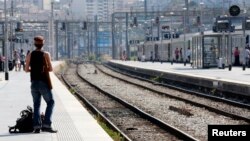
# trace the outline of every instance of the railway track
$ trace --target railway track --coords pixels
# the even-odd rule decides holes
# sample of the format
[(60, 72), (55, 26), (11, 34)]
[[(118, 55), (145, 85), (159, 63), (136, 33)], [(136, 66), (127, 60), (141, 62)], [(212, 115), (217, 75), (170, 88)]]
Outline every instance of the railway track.
[[(115, 72), (143, 81), (148, 82), (157, 86), (162, 86), (168, 88), (173, 89), (187, 93), (194, 95), (198, 95), (197, 96), (206, 98), (220, 102), (228, 103), (228, 104), (243, 108), (247, 108), (250, 109), (249, 99), (249, 97), (244, 97), (244, 99), (242, 95), (240, 95), (241, 100), (240, 101), (234, 93), (234, 97), (235, 98), (226, 98), (228, 97), (224, 94), (219, 94), (213, 95), (215, 94), (210, 94), (208, 91), (204, 92), (199, 92), (200, 90), (192, 89), (192, 86), (191, 86), (187, 88), (187, 86), (178, 86), (176, 85), (163, 82), (157, 82), (153, 80), (151, 80), (146, 76), (142, 74), (140, 74), (140, 72), (135, 73), (131, 71), (126, 71), (115, 68), (114, 67), (107, 64), (102, 64), (106, 67), (110, 69)], [(228, 94), (232, 96), (233, 94)], [(200, 87), (198, 88), (200, 89)], [(249, 102), (247, 102), (248, 100)]]
[(138, 108), (131, 104), (130, 104), (123, 100), (109, 93), (85, 79), (80, 77), (77, 70), (77, 65), (71, 64), (66, 73), (62, 76), (67, 85), (73, 89), (76, 95), (94, 111), (94, 113), (97, 113), (103, 117), (109, 124), (113, 126), (114, 129), (121, 133), (125, 140), (134, 140), (138, 141), (143, 140), (151, 141), (160, 140), (164, 141), (173, 140), (198, 140), (193, 137), (182, 131), (174, 127), (169, 125), (158, 119), (144, 112)]
[[(131, 103), (135, 105), (141, 109), (165, 122), (170, 123), (180, 129), (201, 140), (207, 140), (207, 124), (249, 124), (248, 119), (243, 118), (236, 115), (232, 115), (231, 113), (226, 113), (223, 111), (219, 111), (214, 108), (208, 108), (204, 108), (204, 105), (200, 105), (194, 102), (187, 101), (183, 102), (185, 100), (178, 98), (174, 98), (174, 97), (161, 94), (159, 96), (159, 92), (149, 90), (148, 88), (142, 88), (137, 85), (126, 82), (122, 80), (118, 80), (99, 71), (97, 75), (93, 75), (89, 72), (94, 72), (95, 69), (93, 65), (89, 65), (81, 68), (81, 76), (90, 81), (95, 85), (97, 85), (106, 91)], [(141, 82), (135, 82), (138, 84)], [(185, 123), (185, 125), (182, 124)]]
[(207, 95), (190, 90), (174, 87), (170, 87), (163, 84), (157, 84), (153, 81), (138, 77), (137, 76), (125, 73), (110, 67), (104, 64), (105, 68), (101, 65), (95, 65), (97, 68), (99, 70), (107, 75), (111, 75), (110, 76), (133, 84), (159, 93), (159, 94), (168, 95), (168, 96), (182, 100), (196, 104), (197, 102), (197, 106), (201, 106), (215, 111), (224, 114), (225, 116), (229, 116), (233, 118), (244, 120), (247, 122), (250, 122), (250, 105), (233, 101), (212, 96)]

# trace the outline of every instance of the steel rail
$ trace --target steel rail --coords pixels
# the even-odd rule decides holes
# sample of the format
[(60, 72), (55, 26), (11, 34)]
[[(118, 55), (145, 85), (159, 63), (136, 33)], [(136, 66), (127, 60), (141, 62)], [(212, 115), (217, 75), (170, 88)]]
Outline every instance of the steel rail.
[[(250, 105), (235, 101), (227, 99), (222, 98), (215, 96), (191, 90), (190, 90), (176, 86), (168, 84), (156, 82), (148, 79), (131, 74), (132, 72), (127, 73), (123, 71), (120, 71), (111, 66), (106, 64), (101, 64), (108, 68), (118, 73), (129, 76), (130, 77), (135, 78), (139, 80), (151, 83), (155, 85), (157, 85), (170, 88), (172, 89), (179, 90), (179, 91), (202, 97), (207, 98), (220, 102), (222, 102), (233, 105), (233, 106), (237, 106), (237, 107), (250, 109)], [(138, 71), (137, 73), (139, 73)]]
[(161, 128), (172, 134), (181, 139), (187, 141), (198, 141), (198, 139), (197, 139), (175, 127), (153, 116), (147, 113), (135, 106), (115, 96), (99, 87), (89, 81), (81, 76), (77, 70), (77, 75), (84, 81), (96, 89), (100, 92), (117, 101), (137, 114), (146, 119), (155, 124)]
[[(241, 108), (245, 108), (250, 109), (250, 105), (228, 99), (222, 98), (215, 96), (199, 92), (187, 89), (172, 85), (163, 83), (156, 82), (148, 79), (131, 74), (132, 72), (127, 73), (123, 71), (120, 71), (109, 65), (105, 64), (102, 64), (106, 67), (118, 73), (129, 76), (129, 77), (136, 78), (136, 79), (151, 83), (155, 85), (157, 85), (170, 88), (173, 89), (178, 90), (182, 92), (188, 93), (193, 95), (197, 95), (198, 96), (207, 98), (220, 102), (224, 102)], [(139, 73), (138, 71), (137, 73)]]
[(88, 108), (89, 110), (90, 108), (91, 112), (100, 117), (101, 117), (102, 120), (105, 121), (106, 124), (115, 131), (119, 133), (123, 137), (124, 141), (132, 141), (132, 139), (131, 139), (123, 132), (115, 125), (100, 111), (92, 104), (91, 103), (87, 98), (82, 95), (73, 87), (71, 85), (66, 79), (64, 75), (64, 71), (61, 75), (61, 76), (63, 80), (67, 86), (69, 88), (74, 89), (75, 93), (74, 93)]
[(234, 114), (223, 111), (209, 106), (196, 102), (183, 98), (176, 96), (174, 96), (170, 94), (165, 92), (161, 92), (157, 90), (150, 88), (134, 82), (117, 77), (105, 72), (95, 65), (96, 68), (100, 71), (109, 76), (117, 79), (122, 81), (142, 88), (158, 94), (160, 95), (167, 96), (171, 98), (177, 99), (178, 100), (183, 101), (190, 104), (200, 107), (203, 107), (209, 110), (210, 111), (215, 112), (215, 113), (229, 117), (240, 120), (243, 120), (249, 123), (250, 123), (250, 119), (245, 117), (243, 117), (239, 115)]

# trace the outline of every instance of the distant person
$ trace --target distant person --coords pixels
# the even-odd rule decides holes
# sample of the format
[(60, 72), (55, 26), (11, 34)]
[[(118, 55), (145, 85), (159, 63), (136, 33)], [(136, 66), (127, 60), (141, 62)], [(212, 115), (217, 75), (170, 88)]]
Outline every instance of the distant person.
[(183, 51), (182, 53), (182, 47), (179, 52), (180, 56), (181, 63), (182, 61), (183, 63), (183, 53), (182, 55)]
[(240, 59), (239, 61), (240, 53), (238, 49), (238, 47), (235, 47), (234, 54), (233, 52), (234, 56), (235, 60), (234, 59), (234, 64), (235, 66), (239, 66), (240, 64)]
[(126, 56), (126, 51), (124, 50), (122, 54), (122, 60), (125, 61), (126, 61), (127, 57)]
[(153, 61), (153, 51), (151, 51), (150, 54), (150, 61)]
[(245, 49), (245, 58), (246, 66), (249, 67), (250, 67), (250, 51), (248, 46), (246, 46)]
[(159, 61), (158, 54), (159, 53), (155, 52), (155, 60), (154, 58), (155, 61)]
[(155, 57), (154, 60), (157, 61), (159, 61), (158, 50), (158, 46), (159, 45), (155, 44), (154, 49), (155, 50), (154, 52), (155, 56), (154, 54)]
[(20, 57), (19, 53), (15, 50), (13, 55), (14, 59), (15, 72), (16, 71), (20, 68)]
[(176, 62), (178, 62), (179, 56), (179, 49), (177, 47), (175, 51), (175, 56)]
[(26, 56), (24, 52), (23, 53), (23, 49), (21, 49), (20, 56), (20, 61), (19, 72), (21, 68), (23, 65), (23, 70), (25, 70), (25, 64)]
[[(52, 128), (51, 126), (52, 122), (51, 120), (54, 106), (54, 101), (52, 91), (46, 79), (47, 78), (44, 72), (44, 67), (45, 61), (47, 62), (48, 70), (49, 71), (53, 71), (51, 63), (50, 55), (49, 53), (42, 50), (43, 44), (44, 46), (44, 41), (45, 41), (43, 36), (36, 36), (34, 39), (34, 44), (36, 48), (35, 50), (28, 54), (26, 61), (25, 72), (30, 72), (31, 82), (31, 92), (33, 99), (33, 106), (34, 110), (33, 121), (34, 133), (40, 133), (40, 129), (41, 130), (45, 132), (55, 133), (58, 131), (53, 129)], [(41, 102), (41, 98), (42, 96), (47, 105), (45, 113), (45, 116), (43, 121), (41, 121), (40, 108)]]
[(189, 46), (186, 52), (187, 60), (185, 60), (189, 63), (190, 63), (191, 57), (191, 53), (192, 53), (190, 49), (190, 48)]
[(4, 66), (3, 65), (4, 61), (2, 56), (1, 55), (0, 53), (0, 71), (4, 71)]

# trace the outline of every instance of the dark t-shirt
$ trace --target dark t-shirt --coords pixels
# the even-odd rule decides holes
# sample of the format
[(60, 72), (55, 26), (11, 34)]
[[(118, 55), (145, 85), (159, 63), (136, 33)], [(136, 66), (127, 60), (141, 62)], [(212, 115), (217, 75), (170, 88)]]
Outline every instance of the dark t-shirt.
[(42, 51), (32, 51), (31, 56), (30, 63), (31, 71), (30, 76), (31, 74), (31, 81), (42, 81), (46, 82), (45, 79), (45, 77), (43, 73), (43, 62), (44, 52)]

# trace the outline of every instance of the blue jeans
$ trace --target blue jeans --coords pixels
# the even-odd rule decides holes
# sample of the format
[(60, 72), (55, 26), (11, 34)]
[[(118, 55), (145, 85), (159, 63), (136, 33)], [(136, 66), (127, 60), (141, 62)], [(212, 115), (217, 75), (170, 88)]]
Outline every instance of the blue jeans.
[[(53, 114), (54, 101), (53, 97), (52, 92), (48, 87), (47, 84), (42, 81), (32, 81), (31, 84), (31, 91), (33, 99), (33, 106), (34, 110), (33, 121), (33, 125), (34, 129), (41, 128), (41, 126), (43, 127), (50, 128), (51, 126), (52, 120), (51, 122), (52, 112)], [(47, 105), (45, 113), (45, 117), (43, 122), (41, 122), (40, 109), (41, 102), (41, 98), (42, 96)]]

